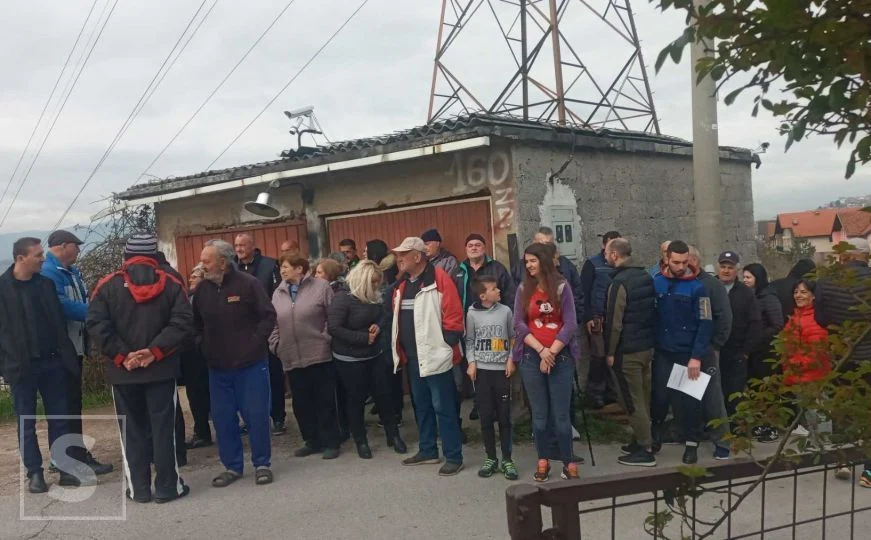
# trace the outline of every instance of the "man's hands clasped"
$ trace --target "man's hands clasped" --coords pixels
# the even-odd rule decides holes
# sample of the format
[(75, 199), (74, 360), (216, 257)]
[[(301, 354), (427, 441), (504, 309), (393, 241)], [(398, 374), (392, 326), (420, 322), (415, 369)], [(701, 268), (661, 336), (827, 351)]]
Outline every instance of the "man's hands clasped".
[(122, 364), (126, 370), (131, 371), (140, 368), (145, 368), (152, 364), (155, 360), (153, 353), (148, 349), (143, 349), (129, 353)]

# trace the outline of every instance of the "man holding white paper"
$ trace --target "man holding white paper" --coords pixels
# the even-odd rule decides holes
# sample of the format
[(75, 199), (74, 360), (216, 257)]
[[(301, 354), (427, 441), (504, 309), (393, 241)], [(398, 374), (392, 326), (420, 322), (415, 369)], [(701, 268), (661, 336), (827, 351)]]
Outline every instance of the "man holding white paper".
[(702, 402), (685, 393), (668, 387), (668, 382), (675, 364), (687, 367), (687, 375), (691, 381), (698, 379), (701, 371), (701, 359), (709, 355), (712, 329), (712, 313), (710, 300), (704, 287), (697, 279), (699, 269), (689, 264), (689, 248), (685, 242), (677, 240), (670, 243), (667, 252), (667, 263), (662, 273), (653, 279), (657, 299), (656, 344), (653, 372), (653, 404), (651, 412), (654, 442), (660, 440), (662, 427), (670, 403), (686, 437), (686, 444), (683, 461), (686, 465), (698, 462), (697, 448), (703, 432)]

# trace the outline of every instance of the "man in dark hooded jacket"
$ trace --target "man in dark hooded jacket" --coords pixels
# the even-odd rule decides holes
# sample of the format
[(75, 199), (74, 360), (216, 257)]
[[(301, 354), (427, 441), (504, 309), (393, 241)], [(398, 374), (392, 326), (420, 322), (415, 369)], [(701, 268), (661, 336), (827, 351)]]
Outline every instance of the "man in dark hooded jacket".
[(147, 233), (130, 236), (125, 246), (124, 263), (121, 270), (102, 279), (95, 289), (89, 306), (86, 324), (89, 333), (109, 361), (105, 375), (112, 388), (116, 413), (127, 420), (118, 422), (122, 432), (124, 468), (128, 484), (128, 496), (136, 502), (152, 501), (151, 464), (155, 466), (154, 500), (160, 504), (188, 495), (189, 489), (178, 474), (175, 437), (175, 421), (178, 405), (176, 380), (180, 375), (180, 348), (192, 331), (192, 311), (183, 284), (159, 267), (157, 260), (157, 238)]

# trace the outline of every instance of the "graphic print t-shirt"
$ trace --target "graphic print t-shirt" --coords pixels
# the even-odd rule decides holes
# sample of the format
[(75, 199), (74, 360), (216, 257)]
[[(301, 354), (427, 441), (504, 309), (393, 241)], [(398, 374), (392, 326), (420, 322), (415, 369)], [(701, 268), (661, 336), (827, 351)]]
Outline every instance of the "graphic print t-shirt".
[(551, 304), (546, 294), (536, 288), (527, 307), (527, 323), (531, 333), (544, 347), (550, 347), (556, 339), (556, 337), (562, 328), (563, 324), (560, 306)]
[(468, 310), (466, 329), (466, 355), (468, 360), (477, 364), (478, 369), (504, 370), (507, 361), (510, 355), (510, 341), (514, 336), (512, 313), (511, 309), (500, 303), (495, 304), (489, 308), (484, 308), (477, 303)]

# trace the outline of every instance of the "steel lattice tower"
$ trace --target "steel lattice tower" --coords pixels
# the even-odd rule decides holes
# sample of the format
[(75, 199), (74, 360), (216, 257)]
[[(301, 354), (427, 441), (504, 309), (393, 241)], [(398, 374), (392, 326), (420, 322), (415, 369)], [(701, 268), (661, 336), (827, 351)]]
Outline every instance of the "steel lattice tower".
[[(429, 104), (428, 121), (480, 112), (514, 116), (527, 120), (575, 124), (592, 128), (613, 128), (659, 133), (659, 125), (629, 0), (442, 0), (441, 12)], [(596, 66), (585, 62), (581, 52), (607, 52), (605, 60), (598, 55)], [(498, 30), (489, 33), (466, 29), (471, 24), (495, 26)], [(476, 65), (469, 73), (460, 74), (457, 67)], [(594, 23), (593, 32), (584, 33)], [(492, 88), (502, 88), (494, 95)]]

